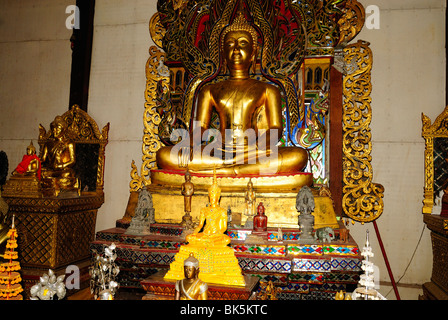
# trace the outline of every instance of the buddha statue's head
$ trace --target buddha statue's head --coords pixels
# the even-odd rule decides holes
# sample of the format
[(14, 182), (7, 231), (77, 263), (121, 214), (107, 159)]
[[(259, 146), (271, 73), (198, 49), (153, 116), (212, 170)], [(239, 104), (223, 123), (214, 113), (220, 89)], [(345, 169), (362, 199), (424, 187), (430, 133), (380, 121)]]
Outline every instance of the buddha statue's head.
[(241, 70), (248, 71), (252, 63), (255, 63), (256, 52), (258, 40), (258, 35), (256, 31), (246, 20), (243, 13), (240, 10), (232, 24), (231, 24), (224, 29), (221, 36), (221, 51), (224, 61), (224, 65), (226, 65), (229, 70)]
[(218, 185), (216, 177), (216, 172), (214, 168), (213, 183), (208, 190), (208, 192), (211, 204), (214, 205), (218, 204), (221, 193), (221, 189)]
[(197, 275), (199, 271), (199, 261), (195, 258), (193, 253), (190, 253), (189, 257), (188, 258), (184, 260), (184, 272), (185, 278), (190, 279), (195, 278)]
[(67, 125), (66, 121), (60, 116), (56, 116), (54, 120), (51, 124), (50, 127), (52, 131), (53, 136), (56, 138), (58, 138), (64, 135)]
[(28, 145), (27, 150), (27, 155), (32, 155), (36, 154), (36, 149), (33, 144), (31, 140), (29, 147)]

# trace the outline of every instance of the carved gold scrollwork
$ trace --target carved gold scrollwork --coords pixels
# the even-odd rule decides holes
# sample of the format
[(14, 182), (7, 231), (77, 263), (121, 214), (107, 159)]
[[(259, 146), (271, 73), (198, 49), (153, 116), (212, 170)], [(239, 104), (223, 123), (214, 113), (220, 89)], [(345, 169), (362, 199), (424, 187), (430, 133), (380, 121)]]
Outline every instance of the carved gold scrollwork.
[(343, 10), (344, 14), (338, 21), (339, 29), (339, 44), (345, 44), (349, 42), (356, 37), (356, 36), (361, 30), (364, 24), (365, 20), (365, 12), (364, 8), (358, 1), (354, 0), (350, 0), (346, 2), (346, 6)]
[(159, 48), (162, 48), (162, 40), (166, 32), (165, 28), (161, 25), (159, 13), (155, 13), (150, 20), (149, 25), (150, 34), (153, 41)]
[(383, 213), (383, 200), (384, 186), (372, 182), (373, 172), (371, 164), (371, 153), (372, 149), (370, 125), (372, 115), (370, 103), (371, 83), (372, 53), (369, 47), (369, 42), (359, 41), (344, 48), (344, 56), (345, 64), (352, 66), (344, 76), (343, 85), (343, 93), (344, 97), (343, 108), (343, 199), (342, 206), (346, 215), (357, 222), (370, 222), (375, 220)]
[(142, 149), (143, 155), (140, 176), (134, 161), (132, 161), (131, 168), (132, 166), (131, 174), (130, 191), (137, 191), (141, 188), (150, 184), (150, 169), (155, 166), (155, 152), (161, 147), (161, 142), (158, 133), (158, 126), (161, 120), (159, 115), (156, 110), (156, 104), (157, 84), (161, 83), (165, 90), (168, 90), (169, 77), (161, 75), (159, 71), (160, 64), (163, 60), (165, 56), (164, 52), (160, 50), (155, 46), (150, 46), (149, 53), (150, 56), (146, 64), (146, 79), (145, 102), (145, 108), (143, 116), (143, 123), (144, 127), (143, 134), (143, 142)]

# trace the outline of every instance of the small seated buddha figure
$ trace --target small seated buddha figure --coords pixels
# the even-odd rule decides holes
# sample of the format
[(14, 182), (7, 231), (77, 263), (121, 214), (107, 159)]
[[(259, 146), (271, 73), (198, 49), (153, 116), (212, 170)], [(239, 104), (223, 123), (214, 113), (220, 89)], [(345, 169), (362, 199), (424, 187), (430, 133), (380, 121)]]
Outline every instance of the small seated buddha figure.
[(208, 294), (208, 284), (199, 279), (198, 275), (200, 270), (199, 265), (199, 261), (195, 258), (192, 252), (189, 257), (184, 261), (184, 272), (185, 278), (181, 280), (177, 280), (175, 286), (176, 293), (175, 294), (175, 300), (207, 300)]
[(231, 241), (230, 237), (223, 233), (227, 230), (227, 211), (219, 206), (219, 200), (221, 191), (217, 183), (216, 172), (213, 177), (213, 183), (209, 190), (210, 205), (201, 209), (199, 225), (192, 234), (186, 235), (186, 240), (187, 244), (182, 245), (174, 257), (174, 261), (170, 264), (170, 268), (163, 278), (167, 280), (178, 280), (182, 279), (184, 274), (183, 265), (184, 261), (192, 254), (198, 259), (201, 267), (200, 279), (205, 282), (226, 285), (245, 286), (246, 283), (233, 249), (228, 245)]
[(262, 202), (260, 202), (257, 208), (257, 215), (254, 216), (253, 223), (253, 229), (255, 233), (261, 233), (266, 234), (267, 232), (267, 225), (268, 219), (266, 215), (265, 214), (265, 210), (264, 206)]
[[(209, 196), (210, 202), (209, 206), (201, 209), (199, 219), (199, 224), (194, 231), (194, 232), (186, 237), (186, 241), (192, 246), (209, 247), (225, 247), (231, 242), (230, 237), (224, 234), (227, 229), (227, 210), (219, 206), (219, 201), (221, 192), (215, 178), (212, 185), (209, 189)], [(202, 232), (199, 231), (203, 228)]]
[[(187, 165), (191, 172), (210, 173), (215, 167), (217, 174), (230, 176), (241, 175), (285, 174), (300, 173), (306, 165), (308, 157), (306, 150), (298, 147), (277, 147), (276, 145), (282, 134), (282, 107), (280, 90), (274, 85), (250, 77), (250, 68), (255, 63), (257, 54), (258, 35), (254, 28), (246, 21), (244, 15), (241, 11), (231, 25), (225, 28), (222, 33), (220, 51), (230, 75), (226, 80), (204, 85), (199, 91), (197, 101), (197, 107), (194, 120), (200, 129), (201, 139), (195, 139), (194, 134), (190, 135), (190, 140), (185, 147), (171, 146), (162, 147), (156, 154), (157, 165), (159, 169), (170, 170), (183, 170)], [(214, 149), (209, 146), (201, 145), (204, 135), (210, 128), (213, 108), (219, 116), (220, 127), (213, 141)]]
[(30, 145), (26, 148), (26, 153), (23, 157), (21, 162), (20, 162), (12, 173), (13, 176), (36, 176), (40, 181), (41, 175), (41, 163), (39, 158), (36, 154), (36, 149), (31, 141)]
[(41, 151), (42, 173), (42, 188), (54, 188), (56, 197), (61, 191), (74, 190), (79, 190), (78, 183), (73, 167), (75, 163), (75, 146), (68, 135), (68, 126), (65, 120), (60, 116), (56, 116), (50, 127), (51, 131), (51, 135)]

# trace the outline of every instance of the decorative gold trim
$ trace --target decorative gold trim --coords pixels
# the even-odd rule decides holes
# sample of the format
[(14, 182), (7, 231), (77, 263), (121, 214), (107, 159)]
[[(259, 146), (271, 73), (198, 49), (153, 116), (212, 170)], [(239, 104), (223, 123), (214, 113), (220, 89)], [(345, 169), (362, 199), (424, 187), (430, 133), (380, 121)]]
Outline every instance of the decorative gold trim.
[(163, 27), (160, 22), (160, 17), (158, 12), (154, 14), (150, 20), (149, 25), (150, 34), (153, 41), (159, 48), (162, 48), (162, 40), (166, 32), (166, 31)]
[(376, 220), (383, 213), (383, 200), (384, 186), (372, 182), (373, 172), (371, 164), (371, 153), (372, 149), (370, 125), (372, 116), (371, 107), (371, 81), (372, 53), (367, 42), (360, 40), (358, 42), (347, 46), (344, 50), (344, 58), (347, 72), (344, 77), (343, 82), (343, 182), (343, 200), (342, 205), (345, 214), (353, 220), (364, 223)]
[(339, 39), (339, 44), (346, 44), (356, 37), (363, 27), (365, 22), (365, 11), (363, 6), (358, 1), (354, 0), (349, 0), (346, 5), (343, 11), (343, 16), (338, 20), (339, 32), (340, 32)]
[(151, 46), (149, 50), (149, 58), (146, 64), (146, 79), (145, 102), (145, 108), (143, 116), (143, 123), (144, 127), (143, 134), (143, 142), (142, 149), (143, 155), (140, 176), (134, 161), (131, 164), (131, 174), (130, 191), (137, 191), (143, 187), (150, 184), (150, 170), (156, 166), (155, 153), (162, 145), (162, 144), (158, 135), (158, 126), (161, 120), (161, 119), (156, 110), (156, 103), (157, 85), (159, 82), (163, 85), (165, 90), (169, 90), (168, 84), (169, 82), (169, 77), (160, 75), (158, 69), (161, 60), (165, 58), (165, 53), (155, 46)]
[(436, 119), (432, 125), (430, 119), (422, 113), (422, 136), (425, 140), (425, 146), (424, 161), (425, 171), (424, 194), (422, 213), (432, 213), (432, 209), (434, 205), (434, 138), (448, 138), (448, 105), (441, 114)]

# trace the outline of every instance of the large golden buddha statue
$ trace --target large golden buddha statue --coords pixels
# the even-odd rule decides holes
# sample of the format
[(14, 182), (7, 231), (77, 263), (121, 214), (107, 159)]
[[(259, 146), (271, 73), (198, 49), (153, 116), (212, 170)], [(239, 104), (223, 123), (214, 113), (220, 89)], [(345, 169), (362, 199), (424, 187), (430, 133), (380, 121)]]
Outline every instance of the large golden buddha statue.
[[(194, 133), (186, 147), (171, 146), (163, 147), (156, 153), (156, 160), (159, 169), (172, 170), (184, 170), (186, 166), (192, 172), (210, 172), (214, 167), (219, 175), (245, 175), (288, 174), (301, 172), (307, 163), (307, 153), (304, 149), (297, 147), (280, 147), (276, 146), (282, 134), (282, 115), (281, 94), (277, 87), (269, 83), (250, 78), (250, 67), (255, 64), (258, 39), (257, 33), (253, 27), (245, 21), (244, 15), (240, 12), (232, 24), (225, 28), (221, 36), (221, 46), (220, 51), (230, 76), (225, 80), (207, 84), (201, 89), (198, 95), (195, 122), (200, 128), (200, 138), (196, 139)], [(218, 114), (220, 126), (218, 132), (214, 133), (213, 147), (201, 145), (203, 139), (210, 130), (211, 118), (214, 108)]]

